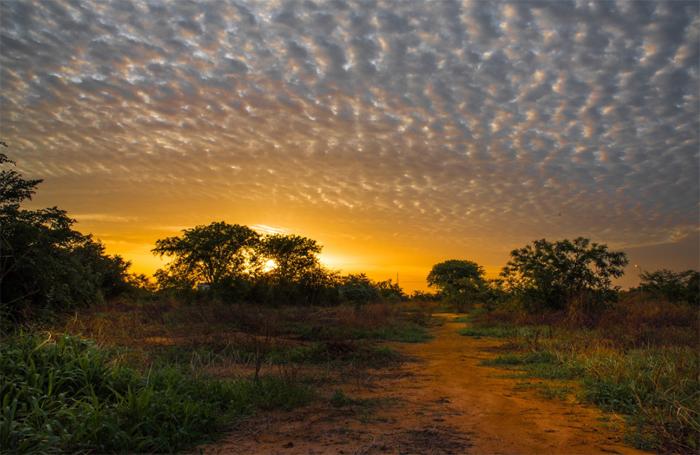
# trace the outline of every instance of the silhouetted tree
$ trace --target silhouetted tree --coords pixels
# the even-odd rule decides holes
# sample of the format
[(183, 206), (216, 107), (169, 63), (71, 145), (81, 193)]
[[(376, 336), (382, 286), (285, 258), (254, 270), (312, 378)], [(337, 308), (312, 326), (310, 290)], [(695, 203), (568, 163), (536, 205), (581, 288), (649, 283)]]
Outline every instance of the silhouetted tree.
[(260, 235), (248, 227), (236, 224), (231, 225), (224, 222), (213, 222), (208, 225), (200, 225), (183, 231), (182, 235), (157, 240), (153, 253), (162, 256), (171, 257), (172, 261), (164, 268), (155, 273), (160, 288), (192, 288), (198, 284), (208, 283), (214, 289), (224, 288), (233, 281), (242, 279), (251, 273), (259, 263), (255, 250), (260, 240)]
[(344, 301), (356, 304), (364, 304), (379, 300), (380, 298), (380, 293), (378, 289), (370, 279), (365, 274), (361, 273), (359, 274), (350, 274), (341, 278), (341, 283), (339, 289), (340, 298)]
[(320, 268), (320, 263), (317, 255), (321, 252), (322, 248), (315, 240), (305, 237), (296, 235), (275, 234), (264, 237), (258, 245), (258, 250), (261, 256), (274, 262), (274, 267), (269, 273), (283, 281), (290, 282), (294, 282), (300, 280), (307, 274)]
[(606, 245), (593, 243), (588, 239), (580, 237), (572, 241), (568, 240), (549, 242), (544, 239), (535, 241), (530, 245), (512, 251), (510, 260), (501, 272), (510, 290), (520, 296), (530, 309), (546, 308), (553, 309), (563, 309), (575, 301), (579, 302), (584, 301), (591, 304), (603, 302), (614, 298), (616, 294), (611, 279), (622, 276), (628, 260), (624, 252), (609, 251)]
[(666, 269), (663, 269), (652, 272), (644, 272), (640, 274), (640, 289), (646, 292), (649, 292), (656, 296), (664, 298), (672, 302), (684, 302), (696, 305), (700, 305), (700, 272), (693, 270), (688, 270), (680, 272), (675, 272)]
[(382, 300), (392, 302), (398, 302), (407, 299), (407, 297), (398, 283), (394, 283), (391, 279), (387, 279), (389, 280), (379, 281), (375, 285)]
[(436, 287), (440, 292), (449, 302), (461, 305), (473, 303), (479, 301), (486, 289), (486, 283), (484, 279), (484, 271), (482, 267), (476, 263), (468, 260), (460, 260), (452, 259), (434, 265), (427, 278), (428, 284), (433, 287)]

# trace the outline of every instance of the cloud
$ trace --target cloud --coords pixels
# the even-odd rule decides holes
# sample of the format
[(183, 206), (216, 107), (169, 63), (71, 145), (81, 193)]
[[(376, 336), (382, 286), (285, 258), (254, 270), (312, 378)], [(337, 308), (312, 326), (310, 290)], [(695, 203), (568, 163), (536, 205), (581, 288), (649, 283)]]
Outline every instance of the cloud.
[(289, 230), (284, 228), (279, 227), (275, 227), (263, 224), (255, 224), (249, 227), (261, 234), (271, 235), (272, 234), (285, 234), (289, 233)]
[(109, 214), (99, 213), (87, 213), (83, 214), (80, 213), (76, 214), (71, 214), (70, 216), (80, 222), (89, 222), (112, 223), (127, 223), (134, 222), (138, 220), (138, 218), (133, 216), (121, 216)]
[(633, 244), (661, 241), (698, 224), (698, 81), (700, 54), (700, 17), (697, 2), (422, 2), (418, 1), (256, 2), (92, 2), (48, 0), (0, 3), (0, 135), (22, 153), (21, 166), (34, 175), (98, 177), (105, 189), (116, 192), (125, 187), (171, 192), (178, 197), (206, 197), (263, 204), (270, 199), (326, 212), (345, 219), (369, 218), (416, 228), (416, 235), (439, 233), (459, 240), (485, 232), (520, 238), (585, 234)]

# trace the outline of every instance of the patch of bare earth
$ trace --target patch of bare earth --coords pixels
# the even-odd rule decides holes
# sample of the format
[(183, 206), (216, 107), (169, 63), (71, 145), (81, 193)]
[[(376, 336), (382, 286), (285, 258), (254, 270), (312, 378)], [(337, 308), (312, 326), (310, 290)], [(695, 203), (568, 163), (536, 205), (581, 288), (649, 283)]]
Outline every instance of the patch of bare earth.
[[(315, 404), (296, 411), (268, 413), (246, 421), (217, 443), (199, 448), (201, 452), (209, 454), (459, 454), (640, 454), (645, 453), (623, 445), (620, 429), (602, 425), (600, 410), (575, 403), (541, 398), (532, 390), (516, 388), (517, 379), (505, 377), (503, 370), (482, 366), (480, 361), (494, 356), (489, 352), (502, 343), (498, 340), (476, 339), (460, 336), (457, 332), (463, 324), (448, 322), (434, 329), (435, 338), (429, 343), (392, 345), (413, 360), (389, 370), (375, 370), (343, 378), (339, 387), (355, 402), (334, 408), (329, 400), (318, 400)], [(449, 322), (457, 315), (441, 314)]]

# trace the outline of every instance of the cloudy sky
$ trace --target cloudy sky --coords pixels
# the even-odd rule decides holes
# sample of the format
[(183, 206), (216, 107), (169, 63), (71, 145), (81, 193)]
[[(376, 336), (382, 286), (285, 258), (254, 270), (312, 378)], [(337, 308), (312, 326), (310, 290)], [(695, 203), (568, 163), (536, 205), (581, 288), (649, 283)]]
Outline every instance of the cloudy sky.
[(699, 104), (700, 19), (698, 2), (606, 2), (388, 1), (152, 1), (0, 1), (0, 134), (24, 173), (45, 179), (33, 205), (59, 205), (79, 221), (78, 228), (104, 240), (110, 250), (132, 260), (137, 271), (152, 271), (158, 262), (149, 253), (154, 240), (189, 226), (220, 220), (307, 235), (323, 243), (326, 264), (347, 271), (365, 270), (378, 279), (400, 274), (406, 288), (420, 287), (434, 262), (452, 257), (476, 260), (494, 274), (506, 261), (510, 250), (538, 238), (557, 239), (582, 235), (628, 251), (633, 263), (645, 269), (698, 267), (699, 185)]

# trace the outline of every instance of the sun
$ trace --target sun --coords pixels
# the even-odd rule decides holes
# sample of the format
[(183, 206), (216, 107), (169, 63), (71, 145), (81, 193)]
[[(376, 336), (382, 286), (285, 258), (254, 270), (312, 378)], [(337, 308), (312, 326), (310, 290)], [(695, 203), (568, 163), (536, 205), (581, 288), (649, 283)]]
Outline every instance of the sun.
[(277, 263), (272, 259), (268, 259), (263, 266), (263, 272), (268, 272), (276, 268), (277, 267)]

